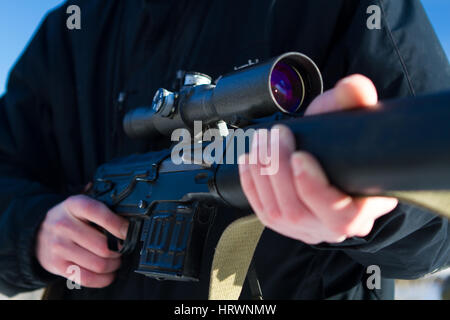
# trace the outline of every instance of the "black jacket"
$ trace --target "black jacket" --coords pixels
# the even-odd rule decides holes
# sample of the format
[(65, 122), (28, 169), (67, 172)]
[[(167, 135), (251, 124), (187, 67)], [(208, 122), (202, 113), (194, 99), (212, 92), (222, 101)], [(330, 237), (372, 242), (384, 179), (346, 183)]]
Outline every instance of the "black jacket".
[[(48, 15), (10, 74), (7, 91), (0, 101), (0, 292), (9, 295), (42, 287), (59, 278), (45, 272), (34, 257), (36, 232), (48, 209), (71, 194), (78, 193), (92, 177), (97, 166), (115, 157), (150, 150), (159, 142), (130, 141), (121, 130), (122, 115), (128, 110), (149, 103), (156, 89), (162, 87), (170, 88), (177, 70), (192, 70), (209, 74), (214, 78), (254, 59), (264, 60), (288, 51), (298, 51), (309, 55), (318, 65), (323, 74), (326, 90), (343, 77), (355, 73), (364, 74), (373, 80), (382, 99), (442, 90), (450, 88), (450, 71), (449, 64), (418, 0), (373, 0), (369, 1), (289, 0), (166, 0), (162, 1), (124, 0), (69, 1), (80, 6), (82, 15), (82, 30), (66, 29), (66, 3)], [(401, 204), (393, 212), (377, 220), (372, 232), (366, 238), (352, 238), (338, 245), (310, 246), (266, 230), (256, 251), (256, 267), (265, 297), (295, 299), (346, 298), (393, 298), (393, 278), (415, 278), (447, 265), (450, 257), (448, 221), (409, 205)], [(207, 298), (209, 271), (214, 244), (218, 236), (215, 232), (205, 254), (202, 279), (199, 283), (158, 282), (132, 273), (133, 258), (126, 258), (115, 283), (104, 289), (64, 290), (64, 298), (144, 298), (199, 299)], [(379, 265), (383, 278), (382, 290), (368, 290), (365, 284), (367, 265)], [(382, 29), (370, 31), (366, 26), (368, 6), (374, 4), (382, 7)], [(125, 103), (117, 103), (119, 92), (126, 92)], [(226, 223), (227, 215), (222, 213), (217, 223)]]

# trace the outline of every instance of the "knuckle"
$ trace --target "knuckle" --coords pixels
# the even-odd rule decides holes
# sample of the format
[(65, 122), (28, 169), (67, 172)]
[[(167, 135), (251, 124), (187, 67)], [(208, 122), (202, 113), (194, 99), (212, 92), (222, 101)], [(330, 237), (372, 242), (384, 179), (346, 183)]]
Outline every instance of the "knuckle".
[(64, 201), (64, 202), (67, 207), (70, 208), (75, 208), (79, 206), (85, 201), (86, 201), (85, 196), (81, 195), (74, 195), (69, 197)]
[(110, 256), (111, 254), (111, 252), (108, 246), (106, 238), (105, 238), (93, 245), (96, 247), (96, 250), (100, 256), (105, 258)]
[(72, 222), (68, 219), (64, 217), (52, 222), (49, 227), (53, 234), (62, 235), (68, 236), (68, 232), (72, 230), (73, 226)]
[(64, 250), (64, 246), (61, 241), (53, 241), (53, 242), (50, 247), (51, 247), (52, 251), (57, 254), (61, 253)]
[(99, 258), (101, 259), (96, 259), (96, 260), (92, 262), (92, 268), (94, 272), (99, 273), (106, 273), (108, 270), (108, 263), (105, 259)]
[(79, 209), (85, 213), (89, 215), (95, 215), (98, 209), (98, 206), (96, 202), (91, 200), (83, 199), (83, 200), (79, 202)]
[(271, 225), (275, 225), (275, 223), (280, 216), (281, 215), (279, 210), (277, 209), (279, 208), (270, 208), (262, 215), (264, 216), (267, 223), (267, 224)]
[(82, 212), (86, 215), (89, 216), (97, 215), (97, 214), (101, 207), (101, 203), (83, 195), (76, 195), (67, 199), (67, 207), (71, 209), (72, 210)]
[(283, 217), (284, 217), (291, 223), (297, 223), (300, 221), (301, 217), (301, 215), (299, 211), (301, 209), (297, 208), (294, 208), (289, 206), (285, 206), (282, 211)]
[(57, 259), (58, 256), (59, 258), (66, 249), (66, 247), (61, 241), (55, 240), (50, 244), (49, 249), (50, 255), (55, 259)]

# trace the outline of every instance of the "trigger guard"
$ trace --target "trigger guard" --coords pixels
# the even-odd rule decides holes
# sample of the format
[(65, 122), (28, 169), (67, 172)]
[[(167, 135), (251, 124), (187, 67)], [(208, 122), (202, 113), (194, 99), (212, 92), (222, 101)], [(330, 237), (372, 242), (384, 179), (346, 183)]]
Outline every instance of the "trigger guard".
[[(116, 252), (123, 255), (131, 253), (136, 247), (138, 241), (140, 229), (142, 222), (134, 219), (129, 220), (129, 226), (126, 239), (124, 240), (116, 238), (115, 236), (105, 230), (103, 231), (107, 237), (107, 244), (110, 251)], [(120, 248), (118, 247), (120, 243)]]
[(140, 231), (142, 223), (142, 221), (140, 220), (131, 219), (129, 223), (129, 226), (127, 234), (126, 240), (121, 242), (121, 247), (119, 251), (120, 254), (128, 254), (132, 252), (136, 248), (140, 235)]

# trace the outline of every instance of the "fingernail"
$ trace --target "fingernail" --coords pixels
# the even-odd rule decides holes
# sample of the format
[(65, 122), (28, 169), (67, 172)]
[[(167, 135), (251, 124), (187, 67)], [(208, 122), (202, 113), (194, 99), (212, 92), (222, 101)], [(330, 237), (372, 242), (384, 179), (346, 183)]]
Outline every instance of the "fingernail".
[(324, 174), (322, 169), (315, 162), (309, 155), (301, 152), (296, 152), (291, 159), (291, 163), (293, 171), (294, 176), (298, 177), (304, 174), (324, 184), (328, 184), (328, 179)]
[(295, 150), (295, 139), (293, 135), (290, 131), (290, 129), (283, 125), (275, 125), (271, 130), (271, 144), (274, 145), (282, 144), (290, 150), (292, 151)]
[(246, 155), (244, 154), (240, 156), (239, 156), (238, 160), (239, 168), (240, 173), (244, 173), (249, 170), (249, 166), (246, 160)]

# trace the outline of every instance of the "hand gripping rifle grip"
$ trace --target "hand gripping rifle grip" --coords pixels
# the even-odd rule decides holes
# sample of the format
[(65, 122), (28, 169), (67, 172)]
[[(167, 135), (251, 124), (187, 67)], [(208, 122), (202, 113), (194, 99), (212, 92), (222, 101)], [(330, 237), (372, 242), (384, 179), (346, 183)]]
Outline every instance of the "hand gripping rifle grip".
[(136, 247), (139, 240), (140, 232), (142, 225), (142, 220), (134, 219), (129, 219), (129, 226), (126, 239), (125, 240), (119, 239), (107, 231), (103, 229), (103, 233), (107, 236), (107, 242), (109, 250), (120, 253), (120, 254), (125, 255), (131, 253)]

